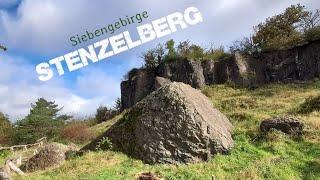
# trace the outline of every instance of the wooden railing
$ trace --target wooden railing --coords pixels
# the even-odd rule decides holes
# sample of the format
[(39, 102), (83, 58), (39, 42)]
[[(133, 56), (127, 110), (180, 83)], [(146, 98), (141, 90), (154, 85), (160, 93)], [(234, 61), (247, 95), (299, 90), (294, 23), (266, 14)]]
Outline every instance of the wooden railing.
[[(24, 160), (22, 156), (20, 154), (19, 157), (15, 158), (7, 159), (2, 169), (4, 170), (0, 171), (0, 180), (4, 175), (9, 177), (11, 176), (11, 172), (14, 172), (18, 174), (19, 175), (23, 176), (25, 175), (23, 171), (19, 168)], [(17, 145), (9, 147), (0, 147), (0, 151), (5, 150), (10, 150), (14, 152), (14, 151), (21, 150), (28, 150), (28, 148), (37, 147), (41, 147), (42, 146), (47, 142), (47, 138), (45, 137), (42, 138), (36, 141), (36, 143), (32, 144), (21, 145)], [(38, 153), (38, 152), (37, 148), (34, 151), (34, 155)]]
[(47, 139), (48, 138), (44, 137), (36, 141), (36, 143), (32, 144), (21, 145), (17, 145), (9, 147), (0, 147), (0, 151), (5, 150), (9, 150), (13, 151), (22, 150), (22, 149), (24, 150), (28, 150), (28, 148), (36, 147), (36, 146), (40, 147), (43, 146), (44, 143), (46, 143)]

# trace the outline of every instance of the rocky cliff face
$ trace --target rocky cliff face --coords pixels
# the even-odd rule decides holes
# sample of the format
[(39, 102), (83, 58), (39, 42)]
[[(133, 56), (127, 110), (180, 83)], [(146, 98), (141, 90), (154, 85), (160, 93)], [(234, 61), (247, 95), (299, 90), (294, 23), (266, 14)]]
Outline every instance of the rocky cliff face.
[(319, 70), (320, 62), (320, 40), (312, 43), (286, 50), (266, 53), (261, 56), (261, 60), (267, 67), (266, 71), (267, 77), (268, 82), (275, 82), (279, 81), (284, 82), (282, 81), (288, 82), (296, 80), (309, 80), (316, 77), (320, 77), (320, 68)]
[(182, 60), (180, 60), (169, 63), (161, 64), (158, 69), (157, 72), (158, 76), (166, 78), (172, 80), (170, 81), (182, 82), (186, 84), (188, 84), (195, 88), (200, 88), (204, 86), (205, 84), (205, 79), (202, 66), (200, 62), (192, 61), (185, 59)]
[(141, 69), (134, 72), (130, 73), (129, 74), (128, 80), (122, 82), (121, 85), (121, 103), (122, 109), (125, 109), (131, 107), (149, 94), (154, 90), (155, 72), (149, 70), (143, 69)]
[(206, 85), (222, 84), (228, 82), (234, 83), (236, 86), (247, 87), (253, 87), (272, 82), (290, 82), (298, 80), (309, 80), (320, 76), (320, 41), (317, 41), (287, 50), (263, 53), (259, 58), (242, 55), (237, 53), (232, 57), (217, 62), (211, 61), (193, 61), (185, 59), (175, 61), (160, 65), (155, 71), (140, 70), (130, 75), (127, 81), (122, 82), (121, 87), (121, 91), (122, 105), (123, 109), (131, 107), (156, 89), (155, 84), (155, 79), (157, 76), (165, 78), (172, 81), (181, 82), (188, 84), (195, 88), (200, 88)]

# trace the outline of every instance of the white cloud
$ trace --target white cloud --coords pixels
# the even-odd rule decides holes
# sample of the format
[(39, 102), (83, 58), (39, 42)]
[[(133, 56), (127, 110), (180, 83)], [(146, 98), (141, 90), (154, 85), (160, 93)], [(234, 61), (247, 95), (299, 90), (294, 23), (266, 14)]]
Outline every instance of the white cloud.
[(0, 15), (0, 24), (6, 33), (1, 37), (7, 42), (8, 46), (21, 51), (33, 52), (52, 55), (56, 55), (74, 48), (70, 45), (69, 38), (74, 35), (83, 33), (87, 30), (94, 30), (115, 21), (120, 17), (127, 15), (132, 15), (145, 10), (149, 11), (150, 20), (164, 16), (172, 12), (184, 10), (187, 7), (192, 5), (200, 8), (206, 18), (204, 22), (201, 26), (188, 29), (185, 34), (182, 32), (173, 36), (179, 38), (183, 39), (187, 38), (193, 41), (201, 41), (203, 42), (214, 41), (221, 44), (240, 37), (239, 36), (251, 32), (252, 26), (262, 21), (267, 17), (275, 14), (281, 11), (290, 5), (299, 3), (307, 5), (307, 7), (314, 9), (320, 6), (320, 1), (316, 0), (300, 1), (302, 0), (262, 0), (258, 1), (254, 0), (227, 0), (229, 1), (222, 0), (185, 1), (158, 0), (150, 1), (142, 0), (105, 1), (76, 0), (23, 0), (15, 14), (3, 12)]
[[(0, 55), (0, 70), (1, 74), (0, 79), (0, 110), (10, 116), (11, 120), (15, 120), (23, 117), (29, 113), (30, 104), (36, 101), (38, 98), (43, 97), (49, 100), (54, 100), (59, 105), (64, 107), (63, 112), (78, 117), (82, 117), (94, 114), (96, 109), (100, 104), (107, 105), (111, 105), (115, 99), (119, 94), (119, 88), (117, 84), (119, 82), (107, 76), (101, 71), (97, 72), (96, 70), (87, 70), (86, 73), (78, 77), (76, 84), (77, 84), (77, 88), (67, 88), (66, 83), (61, 79), (55, 79), (45, 83), (38, 81), (36, 76), (34, 73), (34, 67), (26, 63), (26, 60), (18, 57), (13, 57), (5, 55)], [(86, 97), (84, 91), (85, 92), (91, 92)]]

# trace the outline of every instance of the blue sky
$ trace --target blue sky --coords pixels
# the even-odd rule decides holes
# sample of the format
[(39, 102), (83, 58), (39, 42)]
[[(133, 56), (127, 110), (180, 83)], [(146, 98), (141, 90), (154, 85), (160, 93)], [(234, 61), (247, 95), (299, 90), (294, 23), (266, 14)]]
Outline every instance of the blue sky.
[[(144, 51), (158, 43), (162, 43), (170, 39), (175, 39), (176, 41), (189, 40), (204, 46), (208, 46), (212, 43), (217, 46), (223, 45), (227, 46), (234, 40), (250, 35), (252, 31), (252, 27), (268, 17), (281, 12), (290, 5), (300, 3), (311, 9), (320, 8), (320, 1), (316, 0), (232, 0), (225, 1), (221, 0), (182, 1), (160, 0), (123, 0), (119, 1), (111, 0), (107, 1), (99, 0), (0, 0), (0, 42), (8, 47), (9, 51), (0, 53), (0, 111), (8, 114), (12, 121), (22, 117), (29, 113), (30, 104), (40, 97), (44, 97), (50, 100), (54, 100), (60, 105), (65, 107), (63, 112), (80, 117), (93, 115), (98, 105), (112, 105), (116, 98), (120, 96), (120, 83), (127, 71), (134, 67), (139, 67), (143, 64), (139, 57)], [(89, 41), (85, 44), (73, 47), (68, 39), (74, 35), (83, 33), (87, 30), (92, 31), (114, 22), (119, 18), (128, 15), (133, 15), (147, 10), (150, 16), (143, 24), (177, 11), (183, 12), (189, 6), (194, 6), (200, 9), (204, 19), (203, 23), (184, 30), (180, 30), (176, 33), (143, 45), (139, 47), (97, 63), (91, 64), (83, 69), (60, 76), (55, 75), (50, 81), (42, 82), (38, 80), (35, 70), (35, 65), (80, 48), (110, 36), (109, 35)], [(127, 30), (134, 32), (136, 24), (117, 31), (117, 33)]]

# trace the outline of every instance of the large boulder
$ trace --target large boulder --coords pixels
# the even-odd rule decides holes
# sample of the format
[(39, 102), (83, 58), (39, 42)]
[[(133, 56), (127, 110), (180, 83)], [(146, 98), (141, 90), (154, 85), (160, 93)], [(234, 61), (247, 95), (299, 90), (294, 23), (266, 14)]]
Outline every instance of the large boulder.
[(120, 121), (113, 126), (103, 135), (82, 149), (85, 150), (94, 150), (98, 142), (104, 137), (108, 137), (111, 141), (114, 149), (121, 151), (129, 155), (142, 160), (147, 163), (190, 163), (208, 160), (214, 155), (218, 153), (227, 153), (233, 146), (233, 140), (231, 136), (232, 126), (226, 116), (214, 108), (210, 100), (198, 90), (192, 88), (191, 86), (181, 83), (174, 82), (163, 87), (152, 93), (133, 107)]

